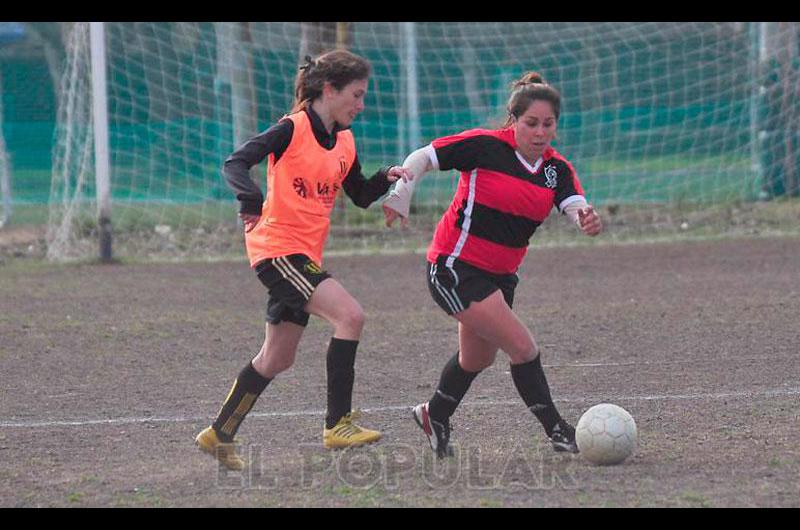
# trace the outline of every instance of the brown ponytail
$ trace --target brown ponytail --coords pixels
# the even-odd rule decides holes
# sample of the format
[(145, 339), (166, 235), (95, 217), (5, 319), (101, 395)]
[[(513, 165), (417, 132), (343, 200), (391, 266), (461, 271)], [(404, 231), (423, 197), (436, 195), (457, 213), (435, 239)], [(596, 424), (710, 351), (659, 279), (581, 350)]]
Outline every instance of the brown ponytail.
[(337, 90), (341, 90), (352, 81), (367, 79), (371, 73), (371, 66), (367, 60), (347, 50), (335, 50), (323, 54), (314, 59), (309, 56), (305, 56), (305, 64), (301, 65), (295, 80), (294, 101), (291, 113), (296, 112), (310, 105), (313, 101), (322, 96), (324, 86), (327, 81)]
[(553, 108), (556, 120), (559, 120), (561, 99), (560, 93), (553, 87), (546, 82), (542, 75), (534, 71), (525, 74), (519, 79), (513, 82), (511, 88), (511, 93), (507, 105), (507, 117), (504, 127), (509, 127), (512, 123), (514, 118), (519, 118), (529, 107), (534, 101), (541, 100), (550, 102)]

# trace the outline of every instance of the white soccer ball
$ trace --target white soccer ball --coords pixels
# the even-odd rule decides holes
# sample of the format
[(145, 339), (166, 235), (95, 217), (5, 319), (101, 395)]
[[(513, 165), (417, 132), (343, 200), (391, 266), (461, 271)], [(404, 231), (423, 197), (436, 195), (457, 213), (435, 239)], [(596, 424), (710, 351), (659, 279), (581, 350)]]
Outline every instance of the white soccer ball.
[(616, 405), (608, 403), (603, 403), (591, 407), (580, 418), (576, 427), (576, 440), (580, 455), (593, 464), (602, 465), (613, 465), (620, 464), (633, 453), (637, 445), (637, 429), (633, 417), (624, 409)]

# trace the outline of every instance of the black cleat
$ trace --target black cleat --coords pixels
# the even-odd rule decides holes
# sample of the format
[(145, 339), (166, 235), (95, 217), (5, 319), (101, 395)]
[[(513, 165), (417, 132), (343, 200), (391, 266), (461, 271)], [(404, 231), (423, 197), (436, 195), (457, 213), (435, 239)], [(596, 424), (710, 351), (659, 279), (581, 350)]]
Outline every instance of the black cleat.
[(577, 446), (575, 435), (575, 430), (570, 424), (563, 420), (560, 420), (552, 430), (548, 437), (548, 438), (556, 452), (568, 452), (578, 454), (579, 450)]
[(453, 456), (453, 449), (449, 445), (451, 427), (448, 419), (444, 423), (433, 420), (429, 415), (427, 402), (413, 407), (412, 412), (415, 421), (427, 436), (431, 447), (439, 459), (448, 456)]

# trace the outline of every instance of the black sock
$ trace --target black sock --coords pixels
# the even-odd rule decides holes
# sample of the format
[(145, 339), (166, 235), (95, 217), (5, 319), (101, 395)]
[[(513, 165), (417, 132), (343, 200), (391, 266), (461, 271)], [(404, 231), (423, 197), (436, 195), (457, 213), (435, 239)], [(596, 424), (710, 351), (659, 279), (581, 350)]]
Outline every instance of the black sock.
[(330, 429), (334, 427), (342, 417), (351, 412), (352, 402), (352, 395), (354, 380), (354, 367), (356, 352), (359, 342), (355, 340), (338, 339), (334, 337), (330, 342), (326, 358), (327, 370), (327, 411), (325, 421), (326, 428)]
[(539, 355), (534, 360), (521, 364), (511, 365), (511, 372), (516, 388), (526, 404), (543, 426), (548, 436), (551, 434), (553, 428), (561, 418), (552, 400), (549, 388), (541, 363)]
[(232, 441), (243, 419), (252, 408), (255, 402), (271, 380), (262, 376), (253, 368), (252, 363), (248, 362), (239, 374), (223, 404), (213, 425), (215, 431), (222, 442), (227, 443)]
[(428, 409), (430, 417), (439, 422), (444, 422), (453, 414), (475, 378), (481, 372), (468, 372), (461, 367), (458, 361), (458, 351), (446, 364), (441, 374), (439, 384), (435, 393), (429, 402)]

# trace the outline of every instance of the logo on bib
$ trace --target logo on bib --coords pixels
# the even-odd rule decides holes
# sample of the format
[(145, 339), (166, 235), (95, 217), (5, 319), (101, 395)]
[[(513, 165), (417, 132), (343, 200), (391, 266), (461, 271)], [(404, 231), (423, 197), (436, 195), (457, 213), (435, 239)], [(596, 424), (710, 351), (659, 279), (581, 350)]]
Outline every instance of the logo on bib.
[(294, 190), (300, 197), (305, 198), (308, 196), (308, 187), (305, 181), (302, 177), (298, 177), (293, 179), (292, 183)]

